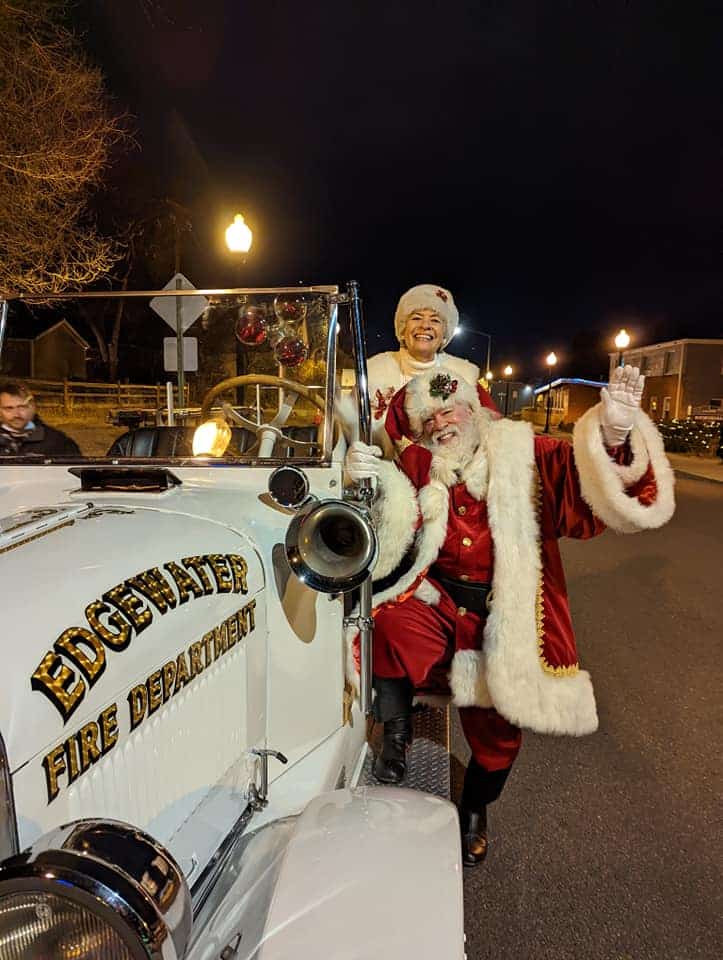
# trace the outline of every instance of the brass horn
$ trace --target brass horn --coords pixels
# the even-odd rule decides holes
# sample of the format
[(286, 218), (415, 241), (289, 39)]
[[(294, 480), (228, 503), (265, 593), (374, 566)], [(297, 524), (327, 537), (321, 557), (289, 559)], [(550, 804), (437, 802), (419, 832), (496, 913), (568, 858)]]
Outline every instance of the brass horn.
[(320, 501), (309, 501), (292, 519), (286, 534), (286, 555), (291, 568), (300, 580), (315, 590), (326, 593), (346, 592), (356, 588), (366, 579), (377, 558), (378, 546), (376, 534), (368, 517), (358, 508), (342, 500), (329, 499)]

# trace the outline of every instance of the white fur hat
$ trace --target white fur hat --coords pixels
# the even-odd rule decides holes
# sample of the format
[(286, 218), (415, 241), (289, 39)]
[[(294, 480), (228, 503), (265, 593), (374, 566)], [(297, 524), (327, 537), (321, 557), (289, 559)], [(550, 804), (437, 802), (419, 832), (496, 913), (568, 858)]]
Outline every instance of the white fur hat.
[(456, 376), (446, 368), (442, 367), (414, 377), (406, 386), (404, 406), (412, 433), (418, 436), (422, 433), (423, 423), (438, 410), (443, 409), (453, 403), (467, 404), (474, 412), (480, 412), (481, 406), (478, 389), (462, 378)]
[(422, 284), (411, 288), (401, 296), (396, 309), (394, 321), (397, 339), (401, 342), (407, 318), (416, 310), (426, 308), (434, 310), (445, 323), (446, 328), (442, 346), (446, 346), (452, 338), (458, 325), (459, 314), (450, 291), (437, 285), (429, 284)]

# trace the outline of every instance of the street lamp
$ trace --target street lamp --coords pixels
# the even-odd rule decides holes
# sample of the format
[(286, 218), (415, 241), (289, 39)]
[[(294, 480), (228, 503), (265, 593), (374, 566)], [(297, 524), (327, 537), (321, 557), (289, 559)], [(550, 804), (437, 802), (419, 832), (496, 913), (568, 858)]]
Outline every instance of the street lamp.
[[(489, 374), (490, 368), (491, 346), (491, 334), (482, 331), (478, 331), (467, 327), (459, 326), (455, 329), (454, 337), (460, 334), (469, 333), (476, 336), (487, 337), (486, 369)], [(488, 375), (486, 379), (491, 379), (491, 375)]]
[(623, 366), (623, 351), (630, 345), (630, 337), (626, 330), (623, 327), (615, 337), (615, 345), (618, 351), (617, 366)]
[(225, 231), (225, 238), (228, 249), (232, 252), (237, 253), (248, 253), (251, 247), (253, 239), (253, 234), (241, 214), (236, 214), (233, 221)]
[(505, 404), (505, 408), (504, 412), (505, 418), (508, 414), (509, 396), (509, 378), (513, 372), (513, 368), (508, 364), (504, 369), (503, 374), (506, 379)]
[(554, 352), (550, 352), (545, 359), (549, 369), (548, 380), (548, 389), (546, 409), (546, 418), (544, 430), (545, 433), (549, 433), (552, 395), (552, 377), (553, 369), (557, 362), (557, 357)]

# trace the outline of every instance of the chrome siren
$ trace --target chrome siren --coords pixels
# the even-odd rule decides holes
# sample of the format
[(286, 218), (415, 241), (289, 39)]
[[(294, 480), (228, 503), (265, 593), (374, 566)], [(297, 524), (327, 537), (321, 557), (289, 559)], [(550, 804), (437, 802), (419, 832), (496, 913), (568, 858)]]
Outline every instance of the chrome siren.
[(358, 587), (367, 577), (377, 559), (378, 545), (376, 535), (369, 519), (360, 509), (345, 501), (330, 499), (308, 502), (292, 519), (286, 534), (286, 555), (291, 568), (300, 580), (315, 590), (326, 593), (346, 592)]

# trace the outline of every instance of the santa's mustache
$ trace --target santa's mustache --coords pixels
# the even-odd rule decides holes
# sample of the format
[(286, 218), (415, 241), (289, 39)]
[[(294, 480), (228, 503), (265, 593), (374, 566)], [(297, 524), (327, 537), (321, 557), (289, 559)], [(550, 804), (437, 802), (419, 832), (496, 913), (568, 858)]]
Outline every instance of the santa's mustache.
[(446, 435), (451, 438), (453, 437), (458, 439), (460, 435), (459, 429), (455, 426), (449, 426), (436, 431), (432, 434), (431, 438), (432, 442), (436, 444), (440, 442), (439, 438)]

